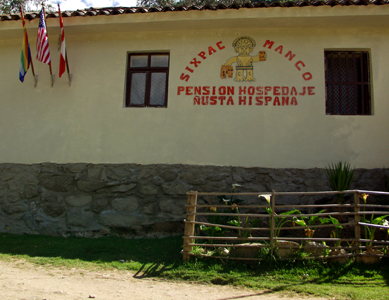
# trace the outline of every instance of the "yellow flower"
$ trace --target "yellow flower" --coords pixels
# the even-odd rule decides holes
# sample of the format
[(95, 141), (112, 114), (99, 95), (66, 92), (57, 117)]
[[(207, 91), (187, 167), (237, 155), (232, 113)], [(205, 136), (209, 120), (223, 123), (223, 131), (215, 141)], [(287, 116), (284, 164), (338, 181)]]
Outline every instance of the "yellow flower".
[(237, 208), (237, 204), (235, 202), (232, 206), (232, 210), (235, 210), (233, 209)]
[(361, 196), (360, 194), (360, 198), (363, 199), (364, 203), (366, 204), (367, 199), (369, 195), (365, 193), (364, 192)]
[(217, 210), (217, 208), (215, 207), (210, 207), (210, 210), (214, 212), (218, 211)]

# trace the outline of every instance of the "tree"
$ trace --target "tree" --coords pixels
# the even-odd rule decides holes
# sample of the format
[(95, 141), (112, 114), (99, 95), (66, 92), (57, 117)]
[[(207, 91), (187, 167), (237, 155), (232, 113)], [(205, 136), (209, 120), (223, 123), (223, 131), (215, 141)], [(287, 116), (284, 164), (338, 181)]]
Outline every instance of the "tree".
[(138, 0), (137, 2), (137, 6), (144, 7), (154, 7), (175, 6), (186, 6), (201, 5), (199, 6), (206, 5), (214, 5), (223, 4), (227, 6), (233, 4), (231, 3), (243, 4), (251, 1), (249, 0), (176, 0), (178, 1), (172, 0)]
[(0, 0), (0, 14), (2, 14), (18, 13), (21, 7), (24, 12), (29, 11), (39, 11), (42, 3), (42, 1), (45, 5), (46, 10), (53, 10), (54, 8), (53, 4), (50, 1), (46, 0), (40, 1), (42, 0)]

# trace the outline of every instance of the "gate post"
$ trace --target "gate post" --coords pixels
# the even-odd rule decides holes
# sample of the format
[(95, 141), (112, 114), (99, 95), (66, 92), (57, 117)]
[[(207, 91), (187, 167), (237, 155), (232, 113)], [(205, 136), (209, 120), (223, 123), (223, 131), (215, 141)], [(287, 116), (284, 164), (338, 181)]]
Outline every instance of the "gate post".
[(190, 257), (189, 253), (191, 252), (192, 248), (193, 247), (188, 244), (193, 243), (194, 239), (189, 236), (194, 236), (195, 228), (195, 224), (193, 223), (188, 223), (187, 221), (191, 222), (195, 221), (195, 215), (189, 215), (189, 213), (196, 213), (197, 197), (197, 192), (188, 192), (186, 220), (184, 220), (185, 224), (184, 237), (183, 236), (184, 241), (183, 250), (183, 260), (185, 261), (189, 261)]

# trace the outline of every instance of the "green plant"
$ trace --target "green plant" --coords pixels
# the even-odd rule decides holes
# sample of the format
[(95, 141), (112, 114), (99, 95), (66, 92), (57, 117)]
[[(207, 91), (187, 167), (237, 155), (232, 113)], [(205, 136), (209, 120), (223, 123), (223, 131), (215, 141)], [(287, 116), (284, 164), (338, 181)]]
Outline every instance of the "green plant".
[[(340, 224), (338, 220), (335, 218), (331, 216), (329, 216), (329, 221), (333, 224), (335, 225), (335, 229), (333, 230), (331, 234), (331, 238), (334, 238), (339, 239), (340, 237), (340, 233), (343, 228)], [(341, 245), (341, 241), (335, 241), (334, 243), (335, 247), (339, 247)]]
[[(228, 221), (228, 224), (239, 227), (249, 228), (253, 228), (253, 227), (261, 222), (259, 219), (255, 218), (253, 220), (249, 221), (249, 217), (247, 216), (244, 221), (241, 221), (239, 215), (236, 219)], [(239, 236), (242, 237), (246, 238), (250, 236), (251, 236), (251, 231), (243, 229), (244, 230), (239, 229)], [(237, 211), (237, 213), (239, 213), (239, 209), (237, 205), (236, 204), (235, 209), (233, 205), (233, 209)]]
[[(293, 225), (298, 224), (296, 225), (307, 227), (309, 228), (305, 229), (305, 235), (309, 238), (313, 238), (313, 236), (315, 232), (315, 230), (312, 230), (310, 227), (314, 225), (317, 220), (319, 220), (321, 225), (329, 222), (329, 219), (327, 218), (321, 218), (321, 217), (317, 215), (315, 216), (311, 216), (310, 218), (301, 216), (302, 217), (293, 217)], [(325, 210), (325, 209), (324, 209), (320, 211), (316, 214), (320, 214), (326, 211)]]
[[(389, 226), (389, 221), (385, 218), (389, 216), (389, 215), (385, 215), (374, 218), (374, 214), (370, 215), (370, 220), (367, 219), (365, 214), (364, 213), (361, 217), (362, 222), (367, 223), (384, 226)], [(374, 237), (377, 227), (374, 227), (364, 226), (365, 236), (366, 237), (371, 241), (365, 245), (369, 246), (372, 246), (374, 238)], [(369, 195), (365, 193), (360, 196), (366, 205), (366, 203)], [(388, 231), (388, 235), (389, 233), (389, 229), (387, 229)], [(365, 207), (364, 210), (365, 212)]]
[[(289, 222), (291, 222), (291, 219), (287, 217), (282, 217), (285, 216), (295, 214), (301, 214), (300, 210), (294, 209), (293, 210), (285, 212), (278, 214), (274, 212), (275, 218), (275, 228), (279, 228), (274, 231), (275, 237), (279, 237), (280, 232), (281, 230), (280, 228), (284, 225)], [(269, 207), (265, 207), (266, 212), (272, 217), (273, 213), (271, 206), (271, 196), (269, 195), (260, 195), (257, 197), (262, 198), (260, 197), (265, 198), (269, 205)], [(271, 226), (271, 217), (269, 217), (269, 226)]]
[[(349, 190), (352, 181), (354, 177), (354, 171), (349, 164), (345, 162), (345, 163), (340, 162), (338, 163), (329, 165), (326, 169), (326, 173), (330, 186), (333, 191), (340, 191)], [(344, 194), (338, 194), (338, 202), (341, 203), (344, 201)]]

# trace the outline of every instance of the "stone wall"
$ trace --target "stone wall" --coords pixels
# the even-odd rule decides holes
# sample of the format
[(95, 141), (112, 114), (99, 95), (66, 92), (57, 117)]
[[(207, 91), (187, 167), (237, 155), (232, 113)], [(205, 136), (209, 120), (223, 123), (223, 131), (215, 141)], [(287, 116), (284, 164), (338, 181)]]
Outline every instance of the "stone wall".
[[(87, 236), (96, 236), (109, 230), (133, 236), (158, 236), (166, 234), (181, 234), (183, 230), (183, 220), (185, 216), (186, 193), (190, 191), (211, 192), (231, 192), (231, 184), (236, 183), (242, 185), (235, 191), (240, 192), (299, 191), (318, 191), (329, 190), (324, 169), (279, 169), (255, 168), (178, 165), (94, 164), (79, 163), (66, 164), (42, 163), (29, 165), (15, 164), (0, 164), (0, 232), (55, 235), (77, 234)], [(353, 188), (385, 191), (384, 177), (385, 169), (357, 169)], [(319, 201), (319, 197), (282, 197), (276, 203), (305, 204)], [(259, 200), (255, 197), (246, 199), (248, 204)], [(200, 203), (207, 203), (208, 197), (198, 199)]]

